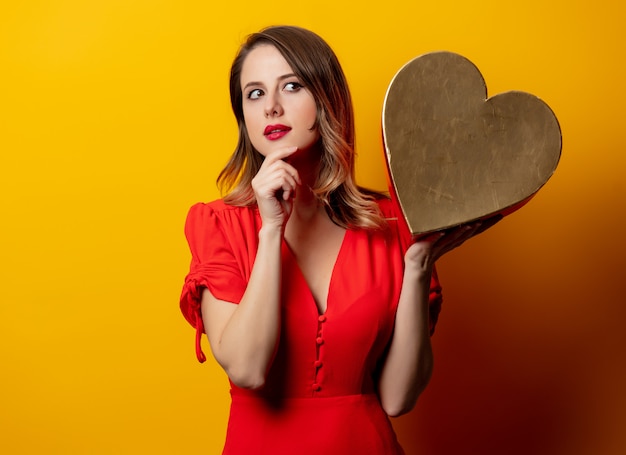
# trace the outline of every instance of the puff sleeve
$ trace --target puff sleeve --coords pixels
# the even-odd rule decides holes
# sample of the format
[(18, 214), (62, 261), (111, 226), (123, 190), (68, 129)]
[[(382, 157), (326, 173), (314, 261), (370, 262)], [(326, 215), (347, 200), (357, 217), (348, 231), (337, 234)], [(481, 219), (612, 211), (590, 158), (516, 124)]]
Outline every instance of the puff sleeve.
[(191, 260), (190, 269), (185, 279), (180, 299), (180, 308), (184, 317), (196, 330), (195, 348), (198, 361), (204, 362), (206, 357), (201, 348), (201, 339), (204, 329), (201, 312), (202, 289), (208, 288), (216, 298), (235, 303), (239, 302), (245, 290), (246, 284), (241, 272), (241, 269), (231, 242), (226, 232), (228, 220), (220, 211), (216, 211), (210, 204), (198, 203), (189, 210), (185, 225), (185, 234), (191, 253)]

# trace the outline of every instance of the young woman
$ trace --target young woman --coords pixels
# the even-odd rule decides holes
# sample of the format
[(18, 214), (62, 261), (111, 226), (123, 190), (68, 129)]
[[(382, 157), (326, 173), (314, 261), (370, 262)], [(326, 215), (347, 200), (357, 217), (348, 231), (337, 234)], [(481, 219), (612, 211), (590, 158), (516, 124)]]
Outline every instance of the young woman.
[(199, 339), (206, 332), (213, 355), (230, 378), (232, 401), (224, 454), (327, 455), (352, 453), (390, 455), (403, 453), (388, 418), (411, 411), (432, 373), (431, 337), (441, 304), (441, 290), (435, 272), (434, 261), (476, 233), (479, 223), (412, 240), (392, 200), (359, 188), (354, 181), (354, 123), (350, 93), (341, 67), (331, 48), (317, 35), (300, 27), (271, 27), (249, 36), (232, 64), (230, 83), (231, 104), (240, 129), (237, 148), (217, 181), (227, 193), (224, 199), (191, 207), (185, 229), (192, 255), (191, 269), (185, 281), (180, 304), (186, 319), (195, 327), (198, 360), (205, 361)]

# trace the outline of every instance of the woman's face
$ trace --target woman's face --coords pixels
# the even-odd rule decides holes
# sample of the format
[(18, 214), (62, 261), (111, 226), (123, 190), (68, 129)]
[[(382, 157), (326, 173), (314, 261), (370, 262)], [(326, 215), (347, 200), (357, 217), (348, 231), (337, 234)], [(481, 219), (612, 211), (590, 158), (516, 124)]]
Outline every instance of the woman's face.
[(243, 63), (241, 77), (242, 100), (244, 119), (251, 143), (264, 157), (281, 147), (297, 146), (300, 151), (310, 150), (318, 141), (319, 137), (318, 129), (312, 129), (316, 120), (316, 104), (312, 95), (296, 76), (287, 62), (273, 45), (261, 45), (251, 50)]

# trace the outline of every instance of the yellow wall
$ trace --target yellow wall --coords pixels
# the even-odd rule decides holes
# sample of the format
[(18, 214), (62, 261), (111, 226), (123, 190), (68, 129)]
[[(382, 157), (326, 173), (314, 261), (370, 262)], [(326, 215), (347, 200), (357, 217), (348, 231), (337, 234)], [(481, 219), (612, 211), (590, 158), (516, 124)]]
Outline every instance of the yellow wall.
[(212, 360), (201, 366), (194, 361), (193, 332), (178, 313), (177, 301), (189, 258), (182, 230), (186, 211), (193, 202), (217, 198), (214, 179), (234, 145), (235, 131), (228, 104), (227, 71), (237, 46), (246, 34), (268, 24), (289, 23), (311, 28), (326, 38), (339, 55), (352, 86), (357, 112), (360, 182), (384, 190), (380, 138), (380, 112), (387, 84), (400, 65), (423, 52), (444, 49), (464, 54), (482, 70), (491, 94), (510, 89), (526, 90), (543, 98), (559, 116), (564, 136), (563, 158), (554, 177), (526, 207), (443, 260), (439, 268), (447, 300), (435, 338), (436, 372), (416, 411), (394, 422), (409, 453), (450, 454), (618, 454), (626, 452), (625, 333), (626, 249), (623, 109), (625, 105), (624, 8), (616, 0), (429, 2), (406, 1), (222, 2), (161, 0), (5, 1), (0, 8), (0, 452), (10, 454), (219, 453), (226, 423), (228, 401), (226, 379)]

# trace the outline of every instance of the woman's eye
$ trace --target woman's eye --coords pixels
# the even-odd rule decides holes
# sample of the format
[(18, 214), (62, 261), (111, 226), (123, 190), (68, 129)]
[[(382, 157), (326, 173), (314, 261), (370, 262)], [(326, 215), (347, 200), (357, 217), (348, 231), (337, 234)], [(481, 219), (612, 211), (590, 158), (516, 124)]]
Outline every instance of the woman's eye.
[(284, 89), (287, 91), (296, 91), (303, 87), (300, 83), (296, 82), (288, 82), (287, 84), (286, 82)]
[(248, 93), (247, 98), (253, 100), (257, 99), (261, 97), (263, 93), (262, 90), (258, 89), (253, 89), (255, 90), (252, 90)]

